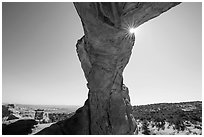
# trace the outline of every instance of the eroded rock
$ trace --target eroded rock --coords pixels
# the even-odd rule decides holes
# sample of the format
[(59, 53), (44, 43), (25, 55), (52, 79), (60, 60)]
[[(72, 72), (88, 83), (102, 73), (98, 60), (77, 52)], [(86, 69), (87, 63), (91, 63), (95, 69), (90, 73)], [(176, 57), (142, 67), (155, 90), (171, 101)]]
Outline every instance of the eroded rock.
[[(39, 134), (48, 134), (52, 132), (52, 134), (126, 134), (133, 134), (136, 128), (136, 124), (132, 112), (132, 108), (128, 91), (128, 88), (123, 85), (123, 71), (130, 58), (135, 39), (134, 35), (129, 33), (129, 27), (136, 27), (153, 18), (158, 16), (172, 7), (180, 3), (142, 3), (138, 2), (134, 3), (127, 3), (123, 2), (119, 3), (99, 3), (87, 2), (85, 3), (74, 3), (77, 11), (81, 19), (85, 35), (77, 42), (77, 52), (83, 70), (88, 83), (87, 86), (89, 90), (88, 98), (83, 107), (79, 109), (73, 117), (62, 122), (60, 122), (38, 133)], [(58, 132), (54, 132), (55, 128)]]

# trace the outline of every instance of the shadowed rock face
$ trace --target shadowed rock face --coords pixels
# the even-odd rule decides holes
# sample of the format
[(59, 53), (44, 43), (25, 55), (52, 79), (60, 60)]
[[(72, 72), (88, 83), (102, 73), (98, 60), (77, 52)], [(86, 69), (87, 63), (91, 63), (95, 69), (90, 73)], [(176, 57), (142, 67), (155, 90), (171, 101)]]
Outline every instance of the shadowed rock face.
[(2, 135), (26, 135), (31, 133), (32, 132), (32, 128), (35, 127), (33, 126), (38, 124), (35, 120), (31, 119), (25, 119), (23, 120), (19, 120), (15, 122), (8, 125), (3, 124), (2, 127)]
[(76, 46), (79, 59), (86, 78), (88, 83), (87, 86), (89, 90), (88, 98), (83, 107), (78, 110), (74, 116), (66, 120), (53, 125), (50, 127), (38, 133), (39, 134), (133, 134), (136, 128), (136, 124), (132, 112), (132, 105), (131, 107), (128, 88), (123, 83), (123, 78), (122, 73), (130, 58), (135, 39), (134, 35), (129, 33), (129, 27), (136, 27), (153, 18), (158, 16), (172, 7), (180, 3), (142, 3), (138, 2), (134, 3), (127, 3), (123, 2), (119, 3), (92, 3), (87, 2), (85, 3), (74, 3), (76, 9), (81, 19), (85, 35), (78, 41)]

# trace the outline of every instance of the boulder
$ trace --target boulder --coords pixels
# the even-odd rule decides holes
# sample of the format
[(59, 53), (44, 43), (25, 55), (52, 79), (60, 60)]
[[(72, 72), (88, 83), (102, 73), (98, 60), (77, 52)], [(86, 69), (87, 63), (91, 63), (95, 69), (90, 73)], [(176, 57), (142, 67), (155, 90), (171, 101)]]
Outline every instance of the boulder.
[(25, 119), (23, 120), (19, 120), (13, 123), (7, 125), (3, 124), (2, 129), (2, 134), (5, 135), (27, 135), (31, 133), (32, 131), (32, 127), (33, 129), (34, 125), (38, 124), (35, 120), (31, 119)]

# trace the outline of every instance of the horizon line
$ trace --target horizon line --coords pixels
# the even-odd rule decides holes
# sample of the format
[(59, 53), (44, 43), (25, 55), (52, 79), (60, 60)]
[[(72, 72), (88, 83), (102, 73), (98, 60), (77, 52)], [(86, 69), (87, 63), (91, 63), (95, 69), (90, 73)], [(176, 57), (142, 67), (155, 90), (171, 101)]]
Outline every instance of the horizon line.
[[(38, 104), (24, 103), (16, 103), (6, 102), (2, 102), (2, 106), (4, 104), (12, 104), (27, 105), (40, 105), (44, 106), (42, 105), (55, 106), (81, 106), (81, 107), (85, 104), (69, 104), (71, 105), (65, 104)], [(191, 102), (195, 102), (199, 101), (202, 102), (202, 100), (190, 100), (186, 101), (182, 101), (168, 102), (158, 102), (152, 103), (138, 104), (133, 104), (131, 103), (132, 106), (147, 105), (155, 104), (166, 103), (178, 103)]]

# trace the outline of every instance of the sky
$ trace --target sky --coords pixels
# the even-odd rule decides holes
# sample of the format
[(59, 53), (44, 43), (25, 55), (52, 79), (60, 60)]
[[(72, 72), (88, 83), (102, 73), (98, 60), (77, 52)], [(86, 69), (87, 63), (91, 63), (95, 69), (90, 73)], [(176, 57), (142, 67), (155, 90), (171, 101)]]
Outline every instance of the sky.
[[(84, 34), (80, 19), (74, 7), (73, 3), (65, 2), (67, 3), (3, 3), (2, 6), (2, 102), (7, 103), (63, 105), (83, 105), (88, 96), (88, 90), (86, 86), (86, 82), (76, 51), (76, 43)], [(202, 14), (202, 3), (182, 3), (159, 16), (145, 23), (137, 28), (136, 36), (136, 40), (130, 60), (123, 73), (124, 79), (124, 83), (129, 89), (132, 105), (137, 105), (157, 103), (169, 103), (202, 100)]]

